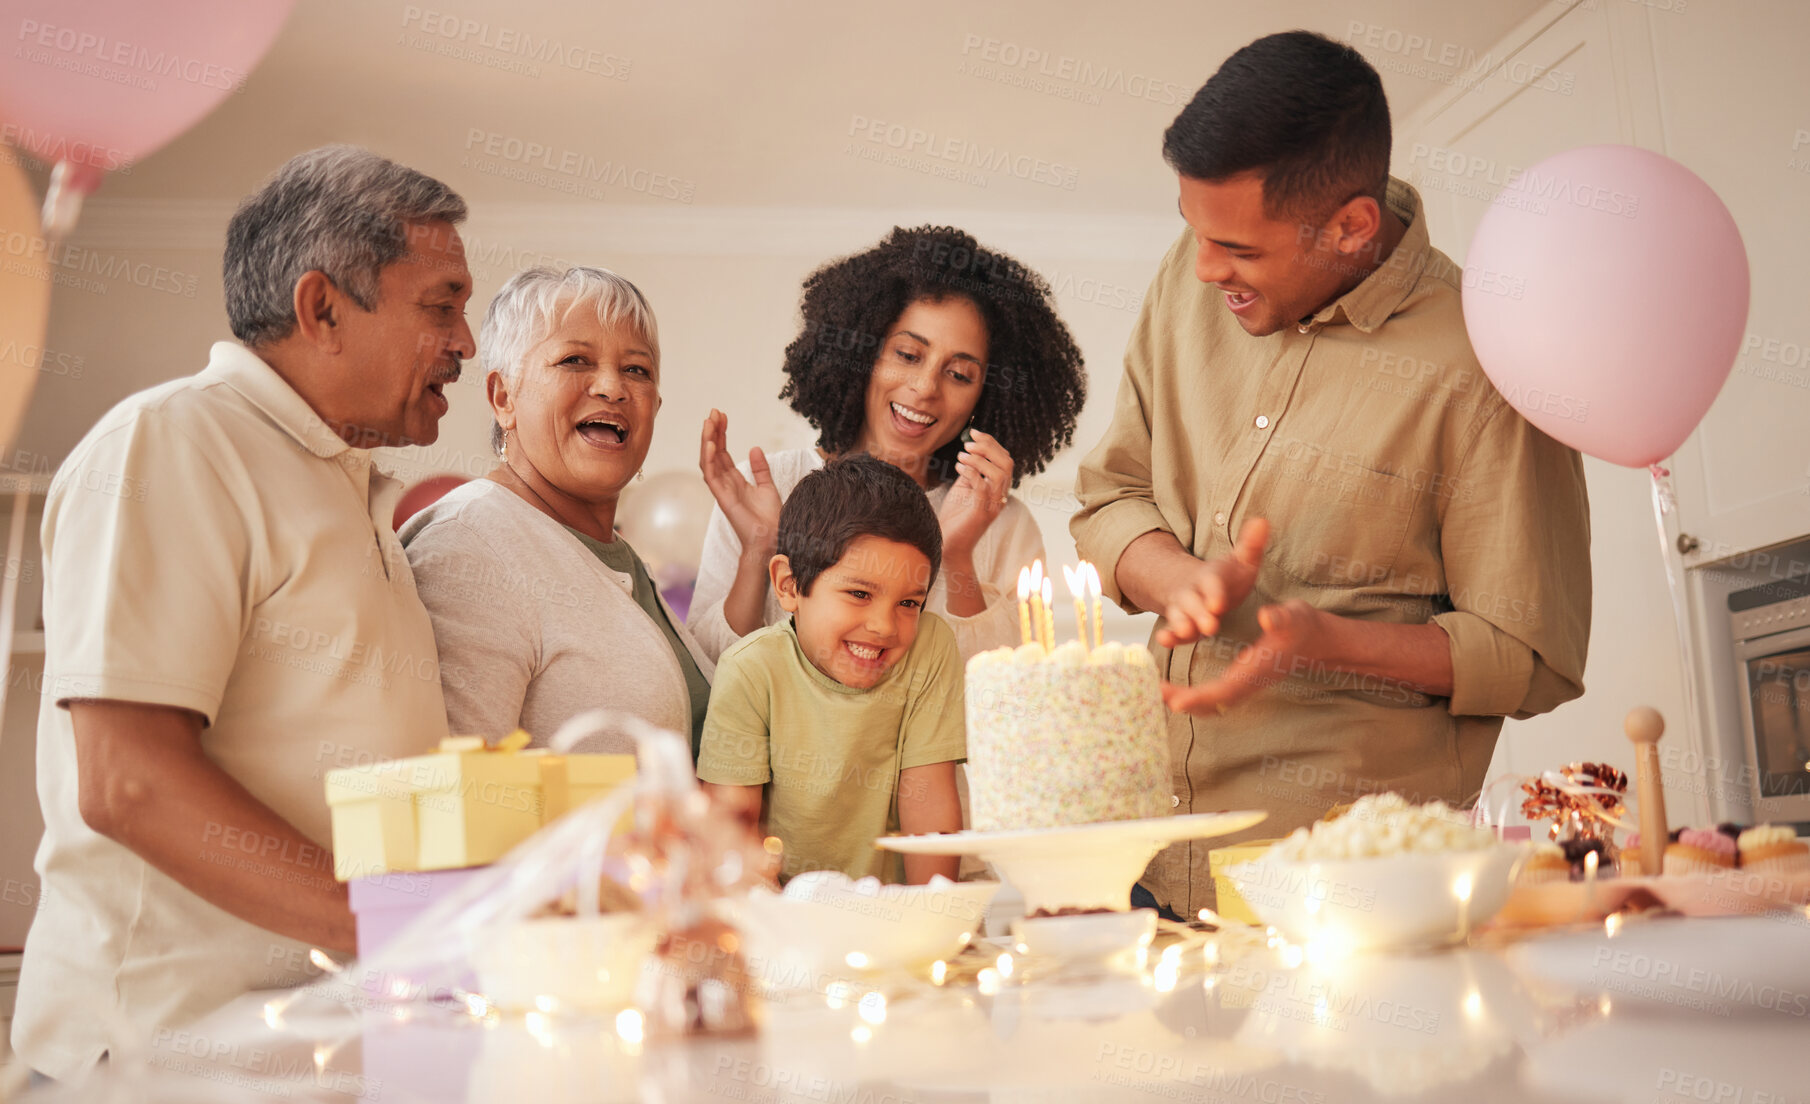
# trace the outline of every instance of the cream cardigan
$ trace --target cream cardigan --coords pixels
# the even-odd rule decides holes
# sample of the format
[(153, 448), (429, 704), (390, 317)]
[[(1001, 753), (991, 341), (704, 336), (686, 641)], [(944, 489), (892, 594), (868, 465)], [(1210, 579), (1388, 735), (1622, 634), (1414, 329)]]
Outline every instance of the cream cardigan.
[[(480, 478), (457, 488), (409, 520), (401, 532), (421, 598), (434, 624), (450, 731), (495, 739), (520, 726), (542, 745), (559, 725), (578, 712), (598, 706), (630, 713), (689, 739), (691, 716), (685, 679), (665, 633), (633, 599), (631, 576), (611, 570), (562, 525), (497, 483)], [(679, 634), (708, 679), (715, 665), (668, 609)], [(588, 745), (587, 751), (633, 751), (626, 743), (616, 747)]]

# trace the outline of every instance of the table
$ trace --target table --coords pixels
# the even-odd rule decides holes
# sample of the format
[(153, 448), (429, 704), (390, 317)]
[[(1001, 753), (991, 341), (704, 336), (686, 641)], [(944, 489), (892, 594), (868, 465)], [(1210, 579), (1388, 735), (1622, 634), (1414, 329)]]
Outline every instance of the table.
[[(1164, 941), (1113, 966), (1054, 964), (981, 943), (956, 963), (940, 987), (921, 976), (774, 994), (758, 1038), (660, 1043), (640, 1039), (635, 1018), (475, 1015), (444, 1007), (387, 1005), (378, 1000), (298, 1001), (274, 1011), (290, 994), (252, 994), (185, 1032), (163, 1032), (145, 1054), (120, 1056), (102, 1077), (113, 1101), (249, 1099), (420, 1101), (680, 1101), (899, 1104), (912, 1101), (1174, 1101), (1324, 1104), (1371, 1101), (1720, 1101), (1729, 1104), (1780, 1104), (1810, 1100), (1804, 1053), (1810, 1041), (1810, 998), (1786, 991), (1752, 1007), (1676, 983), (1676, 998), (1645, 1002), (1533, 976), (1521, 945), (1505, 942), (1420, 954), (1354, 956), (1317, 964), (1281, 941), (1244, 933), (1211, 941)], [(1717, 919), (1656, 919), (1687, 940), (1719, 939)], [(98, 1098), (92, 1085), (41, 1094), (45, 1100)], [(1653, 974), (1598, 956), (1631, 983)]]

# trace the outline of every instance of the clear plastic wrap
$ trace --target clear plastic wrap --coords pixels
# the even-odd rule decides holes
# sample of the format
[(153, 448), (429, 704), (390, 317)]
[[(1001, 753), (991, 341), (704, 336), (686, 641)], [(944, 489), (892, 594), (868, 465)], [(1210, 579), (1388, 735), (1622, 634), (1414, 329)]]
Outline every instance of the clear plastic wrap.
[[(149, 1040), (119, 1036), (105, 1061), (82, 1084), (41, 1086), (29, 1098), (100, 1100), (323, 1099), (444, 1100), (456, 1081), (475, 1094), (498, 1075), (485, 1070), (486, 1040), (523, 1033), (493, 1031), (502, 1018), (526, 1018), (527, 1038), (583, 1040), (603, 1069), (633, 1061), (645, 1040), (665, 1035), (749, 1033), (757, 1023), (757, 997), (742, 968), (739, 936), (712, 905), (764, 882), (769, 857), (746, 827), (712, 805), (697, 785), (686, 740), (629, 716), (594, 710), (571, 719), (550, 742), (554, 753), (570, 752), (601, 732), (627, 733), (637, 742), (637, 780), (563, 816), (426, 908), (375, 953), (342, 966), (318, 950), (311, 956), (324, 975), (302, 988), (249, 994), (190, 1027), (158, 1029)], [(593, 1082), (585, 1096), (608, 1099), (615, 1093)]]

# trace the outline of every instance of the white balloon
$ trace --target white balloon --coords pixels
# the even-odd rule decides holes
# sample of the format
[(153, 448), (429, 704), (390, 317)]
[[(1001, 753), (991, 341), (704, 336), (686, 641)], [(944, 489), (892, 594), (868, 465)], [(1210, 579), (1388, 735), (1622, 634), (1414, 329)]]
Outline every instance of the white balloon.
[(673, 470), (649, 475), (630, 484), (620, 496), (616, 518), (617, 527), (643, 559), (658, 589), (665, 590), (695, 583), (705, 534), (715, 502), (698, 471)]

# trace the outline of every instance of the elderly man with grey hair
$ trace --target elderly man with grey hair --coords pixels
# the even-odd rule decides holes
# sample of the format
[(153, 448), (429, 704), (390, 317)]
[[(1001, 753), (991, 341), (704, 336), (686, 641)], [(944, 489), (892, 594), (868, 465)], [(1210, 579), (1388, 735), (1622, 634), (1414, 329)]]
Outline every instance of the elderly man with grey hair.
[(53, 481), (43, 519), (47, 661), (39, 723), (38, 784), (46, 831), (36, 860), (45, 900), (27, 939), (12, 1039), (28, 1066), (54, 1079), (78, 1078), (116, 1047), (136, 1045), (253, 989), (297, 984), (311, 976), (309, 948), (351, 951), (355, 932), (344, 886), (334, 880), (322, 774), (334, 767), (430, 751), (447, 732), (432, 628), (389, 520), (401, 487), (372, 466), (370, 447), (433, 442), (461, 361), (476, 351), (463, 314), (472, 284), (455, 224), (466, 216), (465, 202), (443, 183), (354, 147), (327, 147), (296, 156), (238, 210), (227, 229), (223, 294), (235, 341), (214, 344), (205, 370), (123, 399), (75, 447)]
[[(451, 729), (495, 738), (521, 726), (541, 743), (575, 713), (601, 705), (690, 736), (695, 757), (714, 666), (655, 589), (645, 564), (614, 528), (618, 498), (645, 462), (661, 400), (660, 340), (654, 314), (636, 285), (604, 268), (531, 268), (512, 277), (489, 305), (480, 344), (499, 463), (487, 476), (457, 488), (405, 523), (401, 534), (448, 673), (444, 686)], [(596, 750), (630, 751), (625, 734)]]

